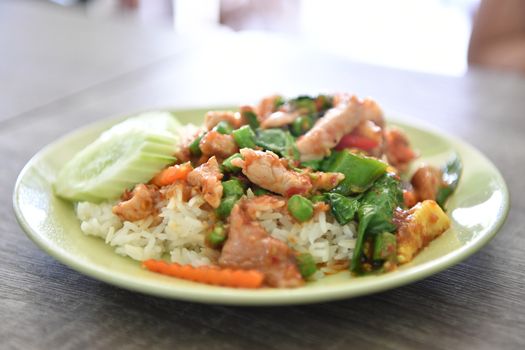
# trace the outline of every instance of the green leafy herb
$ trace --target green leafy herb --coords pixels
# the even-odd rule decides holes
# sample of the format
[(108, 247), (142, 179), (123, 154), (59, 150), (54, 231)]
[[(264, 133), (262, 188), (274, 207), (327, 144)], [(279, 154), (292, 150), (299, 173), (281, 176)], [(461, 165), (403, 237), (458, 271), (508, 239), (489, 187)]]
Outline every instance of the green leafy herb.
[(462, 171), (462, 163), (458, 156), (456, 156), (448, 162), (442, 170), (443, 177), (442, 179), (443, 185), (438, 190), (436, 197), (436, 202), (445, 210), (445, 202), (456, 189), (460, 179)]
[(400, 182), (390, 174), (385, 174), (373, 184), (373, 186), (362, 196), (357, 214), (359, 223), (356, 245), (354, 250), (350, 268), (352, 272), (359, 272), (361, 259), (363, 255), (363, 244), (366, 236), (373, 236), (383, 232), (394, 232), (396, 229), (393, 219), (394, 210), (403, 203), (403, 196)]
[(346, 197), (340, 194), (336, 193), (325, 193), (325, 198), (329, 201), (332, 213), (340, 225), (344, 225), (353, 220), (357, 211), (359, 207), (359, 197)]
[(269, 150), (282, 156), (287, 158), (294, 159), (299, 159), (299, 154), (293, 136), (287, 131), (281, 129), (274, 128), (270, 129), (258, 130), (255, 140), (256, 144), (266, 150)]

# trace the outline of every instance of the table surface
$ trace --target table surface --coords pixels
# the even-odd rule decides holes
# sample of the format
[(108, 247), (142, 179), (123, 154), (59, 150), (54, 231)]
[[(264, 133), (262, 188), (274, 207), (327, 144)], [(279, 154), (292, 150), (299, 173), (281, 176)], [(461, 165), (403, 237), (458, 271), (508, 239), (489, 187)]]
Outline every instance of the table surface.
[[(523, 175), (525, 171), (525, 79), (500, 73), (472, 71), (463, 77), (436, 76), (363, 65), (326, 55), (311, 48), (279, 38), (256, 35), (230, 35), (213, 38), (195, 38), (191, 44), (164, 31), (104, 23), (93, 26), (93, 21), (42, 4), (22, 2), (3, 2), (0, 6), (0, 171), (0, 215), (2, 244), (0, 250), (0, 347), (21, 349), (138, 348), (151, 345), (155, 348), (230, 349), (241, 348), (344, 349), (348, 348), (509, 349), (525, 349), (525, 242), (523, 214), (525, 207)], [(203, 305), (153, 297), (123, 290), (82, 275), (59, 263), (36, 247), (21, 230), (11, 209), (11, 196), (16, 177), (26, 162), (46, 144), (84, 124), (108, 117), (154, 107), (237, 103), (256, 100), (260, 96), (274, 91), (290, 95), (320, 91), (352, 91), (377, 98), (387, 111), (394, 110), (424, 119), (472, 144), (490, 158), (502, 172), (512, 196), (511, 212), (499, 234), (483, 249), (463, 262), (422, 281), (379, 294), (335, 302), (291, 307), (232, 307)]]

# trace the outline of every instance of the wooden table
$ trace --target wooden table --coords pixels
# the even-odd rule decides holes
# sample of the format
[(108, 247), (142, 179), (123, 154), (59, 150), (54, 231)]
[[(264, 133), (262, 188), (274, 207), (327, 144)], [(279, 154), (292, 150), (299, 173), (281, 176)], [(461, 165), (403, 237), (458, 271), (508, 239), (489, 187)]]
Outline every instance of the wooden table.
[[(0, 349), (165, 348), (220, 349), (278, 348), (359, 349), (377, 348), (478, 349), (525, 349), (525, 226), (524, 222), (525, 126), (525, 79), (505, 74), (474, 71), (461, 78), (427, 75), (369, 66), (345, 61), (283, 39), (243, 35), (194, 40), (191, 45), (167, 36), (166, 32), (103, 24), (93, 27), (91, 21), (40, 5), (10, 3), (0, 5), (0, 178), (0, 238)], [(275, 91), (290, 95), (323, 91), (351, 91), (375, 97), (388, 111), (395, 110), (427, 120), (474, 145), (487, 155), (503, 173), (512, 195), (512, 208), (506, 223), (494, 240), (466, 261), (422, 281), (384, 293), (343, 301), (302, 306), (253, 308), (202, 305), (147, 296), (114, 287), (82, 275), (59, 263), (40, 250), (26, 237), (16, 221), (11, 208), (11, 196), (17, 174), (34, 153), (58, 137), (84, 124), (114, 115), (152, 107), (221, 104), (255, 101), (260, 95)], [(18, 21), (3, 20), (17, 14)], [(61, 32), (69, 39), (56, 39)], [(160, 47), (153, 40), (166, 40)], [(89, 27), (96, 33), (85, 34)], [(83, 38), (82, 46), (74, 38)]]

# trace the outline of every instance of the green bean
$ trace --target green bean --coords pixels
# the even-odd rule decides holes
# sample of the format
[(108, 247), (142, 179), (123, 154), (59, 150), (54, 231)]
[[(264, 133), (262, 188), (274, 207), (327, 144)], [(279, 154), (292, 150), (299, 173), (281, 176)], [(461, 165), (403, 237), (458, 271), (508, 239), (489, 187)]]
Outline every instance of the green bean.
[(257, 196), (266, 195), (271, 193), (267, 190), (258, 186), (256, 186), (252, 188), (252, 192)]
[(197, 136), (195, 140), (190, 143), (189, 147), (190, 153), (194, 156), (199, 156), (202, 154), (201, 150), (199, 146), (200, 142), (205, 134), (206, 133), (203, 133), (198, 136)]
[(228, 122), (224, 120), (222, 121), (221, 121), (212, 129), (222, 134), (226, 134), (228, 135), (232, 133), (233, 129), (232, 125)]
[(317, 267), (314, 259), (312, 255), (308, 253), (303, 253), (296, 256), (296, 258), (297, 266), (303, 278), (307, 278), (311, 276), (317, 271)]
[(294, 195), (289, 198), (287, 208), (288, 206), (288, 210), (293, 217), (300, 222), (304, 222), (310, 220), (313, 215), (313, 205), (311, 201), (304, 197), (300, 195)]
[(232, 134), (233, 137), (240, 149), (241, 148), (252, 148), (252, 149), (256, 147), (255, 140), (255, 134), (249, 125), (245, 125), (240, 128), (233, 131)]
[(207, 238), (208, 242), (214, 247), (215, 247), (219, 246), (226, 240), (227, 232), (222, 222), (217, 222), (214, 228), (208, 233)]
[(233, 159), (237, 159), (238, 158), (242, 159), (242, 157), (240, 153), (235, 153), (223, 161), (222, 165), (223, 171), (231, 173), (237, 172), (238, 171), (242, 169), (238, 167), (233, 165), (231, 162)]
[(219, 218), (224, 219), (228, 217), (230, 215), (231, 211), (239, 199), (239, 197), (235, 196), (230, 196), (222, 199), (220, 204), (218, 208), (216, 209), (216, 213)]
[(384, 163), (374, 158), (364, 156), (351, 153), (347, 149), (339, 152), (335, 152), (328, 158), (324, 161), (321, 167), (323, 171), (344, 173), (345, 177), (333, 191), (346, 196), (353, 193), (360, 193), (366, 191), (374, 182), (377, 179), (386, 172), (387, 164)]
[(240, 180), (236, 179), (230, 179), (232, 180), (225, 181), (222, 183), (223, 189), (223, 197), (228, 197), (233, 196), (240, 197), (244, 194), (244, 190), (243, 185)]

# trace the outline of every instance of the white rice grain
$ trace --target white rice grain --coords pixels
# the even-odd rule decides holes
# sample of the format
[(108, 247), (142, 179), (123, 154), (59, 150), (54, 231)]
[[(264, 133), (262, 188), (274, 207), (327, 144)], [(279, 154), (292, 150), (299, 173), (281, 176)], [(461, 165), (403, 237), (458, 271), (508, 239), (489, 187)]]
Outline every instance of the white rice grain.
[[(184, 203), (181, 189), (174, 189), (172, 197), (158, 205), (159, 215), (134, 222), (124, 221), (112, 213), (112, 208), (115, 203), (106, 203), (98, 204), (83, 202), (77, 204), (76, 213), (81, 222), (80, 227), (85, 234), (100, 237), (119, 254), (140, 261), (151, 258), (159, 259), (164, 256), (169, 256), (172, 262), (197, 266), (210, 264), (217, 259), (218, 252), (205, 246), (205, 235), (208, 230), (213, 211), (203, 209), (205, 202), (202, 196), (197, 194)], [(258, 221), (273, 237), (287, 243), (291, 248), (301, 253), (308, 252), (313, 256), (315, 261), (327, 266), (316, 273), (312, 279), (318, 279), (325, 273), (334, 273), (333, 269), (329, 267), (337, 261), (348, 261), (352, 254), (355, 244), (356, 226), (354, 222), (341, 226), (329, 212), (318, 212), (310, 221), (299, 224), (285, 212), (273, 211), (269, 208), (257, 213)], [(247, 198), (255, 197), (250, 188), (247, 192)]]

